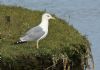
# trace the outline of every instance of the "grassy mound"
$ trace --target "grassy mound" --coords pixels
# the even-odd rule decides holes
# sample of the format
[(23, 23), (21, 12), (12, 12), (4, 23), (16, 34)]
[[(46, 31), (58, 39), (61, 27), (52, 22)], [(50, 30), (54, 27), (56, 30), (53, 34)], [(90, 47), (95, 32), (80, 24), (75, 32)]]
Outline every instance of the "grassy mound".
[(75, 70), (84, 70), (84, 67), (88, 66), (88, 56), (89, 54), (88, 49), (90, 46), (88, 40), (83, 36), (75, 29), (66, 22), (63, 20), (56, 17), (56, 20), (50, 20), (49, 31), (49, 32), (48, 36), (44, 39), (40, 41), (39, 45), (39, 49), (36, 49), (36, 42), (30, 42), (23, 44), (18, 45), (14, 45), (13, 43), (18, 40), (20, 36), (21, 36), (29, 29), (39, 24), (41, 20), (41, 15), (45, 12), (37, 11), (33, 11), (19, 7), (14, 7), (0, 6), (0, 44), (0, 70), (69, 70), (67, 69)]

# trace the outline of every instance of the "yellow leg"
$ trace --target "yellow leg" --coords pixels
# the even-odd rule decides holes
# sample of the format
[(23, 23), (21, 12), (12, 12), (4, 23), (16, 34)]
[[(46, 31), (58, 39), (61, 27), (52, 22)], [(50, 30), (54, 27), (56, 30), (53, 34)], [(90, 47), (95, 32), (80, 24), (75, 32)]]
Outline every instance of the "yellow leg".
[(39, 46), (38, 43), (39, 45), (39, 40), (37, 40), (37, 48), (39, 48)]

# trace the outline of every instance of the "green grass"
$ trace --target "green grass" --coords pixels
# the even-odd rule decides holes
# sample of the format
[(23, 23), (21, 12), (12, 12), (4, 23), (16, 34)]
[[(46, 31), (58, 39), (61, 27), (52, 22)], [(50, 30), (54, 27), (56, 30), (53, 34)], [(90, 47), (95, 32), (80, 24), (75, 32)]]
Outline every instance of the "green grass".
[[(87, 39), (78, 32), (74, 27), (69, 25), (68, 23), (61, 19), (56, 17), (57, 16), (53, 15), (56, 19), (57, 20), (50, 20), (49, 28), (49, 32), (48, 36), (44, 39), (40, 41), (39, 45), (39, 49), (36, 49), (36, 42), (29, 42), (24, 44), (14, 45), (13, 43), (19, 39), (19, 37), (23, 35), (26, 31), (32, 27), (33, 27), (39, 24), (41, 20), (41, 15), (45, 12), (41, 11), (33, 11), (23, 8), (19, 7), (15, 7), (9, 6), (9, 7), (1, 5), (0, 8), (0, 38), (1, 36), (0, 43), (0, 49), (1, 65), (0, 63), (1, 69), (10, 70), (41, 70), (50, 66), (54, 64), (53, 62), (55, 62), (56, 66), (54, 70), (62, 70), (60, 68), (61, 67), (62, 67), (60, 63), (58, 62), (62, 63), (58, 60), (65, 58), (67, 58), (68, 63), (67, 67), (69, 65), (71, 68), (71, 63), (73, 63), (73, 69), (71, 70), (83, 70), (84, 65), (88, 65), (86, 63), (88, 59), (88, 53), (89, 55), (88, 49), (90, 46), (90, 45)], [(10, 16), (11, 21), (9, 23), (6, 19), (6, 16)], [(44, 65), (40, 63), (44, 61)], [(57, 66), (58, 63), (60, 67), (58, 67)], [(83, 61), (84, 63), (82, 66)], [(79, 66), (76, 65), (79, 64)]]

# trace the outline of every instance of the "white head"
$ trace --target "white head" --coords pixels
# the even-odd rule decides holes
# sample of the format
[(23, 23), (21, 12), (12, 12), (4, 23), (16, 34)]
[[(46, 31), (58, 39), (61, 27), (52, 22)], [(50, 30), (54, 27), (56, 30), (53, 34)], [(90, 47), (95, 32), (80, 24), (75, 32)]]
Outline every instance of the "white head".
[(42, 16), (42, 19), (46, 19), (47, 20), (52, 19), (56, 19), (53, 17), (48, 13), (44, 13)]

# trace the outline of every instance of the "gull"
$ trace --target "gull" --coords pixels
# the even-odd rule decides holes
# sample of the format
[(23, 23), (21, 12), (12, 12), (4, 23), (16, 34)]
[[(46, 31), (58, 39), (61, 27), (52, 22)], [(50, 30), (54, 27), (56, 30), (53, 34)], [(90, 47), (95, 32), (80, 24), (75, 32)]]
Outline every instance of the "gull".
[(24, 36), (20, 37), (20, 40), (14, 43), (16, 44), (25, 43), (23, 42), (32, 41), (36, 41), (37, 43), (37, 48), (39, 48), (39, 44), (38, 46), (40, 40), (44, 39), (47, 35), (48, 33), (49, 20), (52, 19), (56, 19), (53, 17), (48, 13), (44, 13), (42, 16), (41, 23), (35, 27), (31, 28), (30, 30), (26, 32)]

